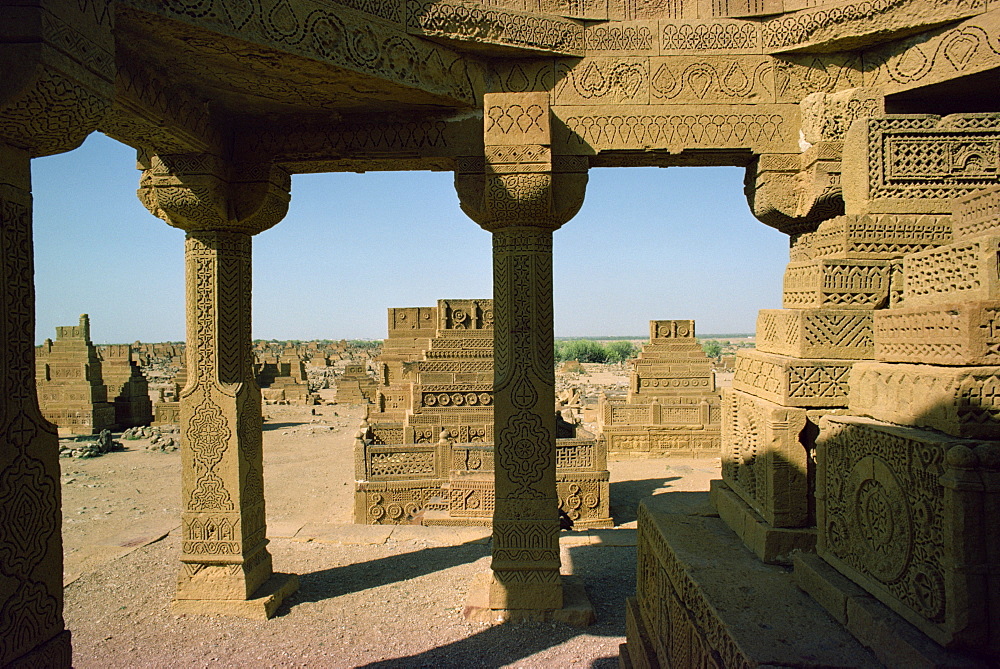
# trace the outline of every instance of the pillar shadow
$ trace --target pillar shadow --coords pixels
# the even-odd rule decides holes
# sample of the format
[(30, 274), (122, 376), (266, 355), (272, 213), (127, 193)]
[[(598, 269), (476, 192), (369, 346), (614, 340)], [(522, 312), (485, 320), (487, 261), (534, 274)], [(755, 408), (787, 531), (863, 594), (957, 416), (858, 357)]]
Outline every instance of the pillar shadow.
[[(454, 642), (405, 657), (382, 660), (360, 666), (364, 669), (463, 668), (491, 668), (513, 664), (582, 635), (597, 637), (625, 637), (625, 598), (635, 594), (635, 547), (574, 546), (569, 549), (574, 572), (583, 578), (597, 617), (597, 622), (586, 628), (551, 622), (525, 622), (496, 625)], [(593, 669), (611, 669), (618, 666), (618, 659), (616, 655), (596, 659), (589, 665)]]
[(300, 426), (301, 425), (307, 425), (311, 423), (308, 421), (294, 421), (290, 422), (279, 422), (275, 423), (269, 422), (264, 422), (263, 427), (263, 432)]
[(316, 602), (389, 584), (403, 581), (475, 561), (490, 554), (490, 544), (468, 542), (459, 545), (435, 547), (327, 569), (299, 575), (299, 590), (286, 600), (287, 606), (283, 605), (278, 612), (278, 617), (287, 614), (291, 608), (299, 604)]
[(360, 665), (359, 669), (474, 668), (499, 667), (516, 662), (566, 641), (580, 634), (581, 630), (567, 625), (547, 623), (508, 623), (487, 628), (470, 636), (446, 645), (433, 648), (418, 654)]
[[(609, 487), (610, 509), (615, 525), (636, 521), (639, 502), (644, 498), (654, 496), (655, 491), (660, 488), (669, 487), (669, 483), (682, 478), (678, 476), (667, 476), (641, 480), (612, 481)], [(668, 491), (662, 491), (661, 495)]]

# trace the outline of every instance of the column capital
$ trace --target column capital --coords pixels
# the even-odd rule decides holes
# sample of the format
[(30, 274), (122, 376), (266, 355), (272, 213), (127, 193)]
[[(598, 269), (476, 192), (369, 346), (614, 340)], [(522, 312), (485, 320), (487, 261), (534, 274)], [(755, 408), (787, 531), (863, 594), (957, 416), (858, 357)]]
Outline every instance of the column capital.
[(137, 196), (149, 211), (172, 226), (191, 232), (215, 231), (238, 232), (253, 235), (273, 227), (285, 216), (290, 199), (290, 176), (284, 169), (272, 164), (228, 161), (211, 154), (183, 154), (151, 155), (140, 152), (137, 167), (143, 171)]
[(497, 92), (484, 95), (484, 155), (459, 158), (455, 181), (463, 211), (486, 230), (493, 231), (510, 227), (533, 227), (555, 230), (575, 215), (583, 202), (589, 165), (587, 157), (552, 155), (551, 116), (548, 92), (531, 92), (521, 93)]
[(102, 3), (78, 3), (37, 0), (33, 2), (0, 3), (0, 24), (4, 37), (0, 44), (0, 61), (3, 65), (3, 75), (0, 79), (0, 141), (29, 153), (32, 158), (60, 153), (76, 148), (98, 125), (110, 108), (114, 92), (114, 41), (111, 28), (113, 12), (101, 7)]

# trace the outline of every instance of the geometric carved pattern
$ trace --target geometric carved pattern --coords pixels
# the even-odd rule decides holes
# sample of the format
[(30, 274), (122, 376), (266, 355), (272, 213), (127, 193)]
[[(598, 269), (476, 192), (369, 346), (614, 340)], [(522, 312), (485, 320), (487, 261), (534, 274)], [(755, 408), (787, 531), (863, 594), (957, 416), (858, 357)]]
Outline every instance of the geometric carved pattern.
[(27, 652), (35, 645), (49, 638), (63, 627), (60, 602), (49, 592), (46, 584), (30, 580), (18, 580), (12, 592), (4, 594), (0, 610), (0, 637), (3, 641), (0, 651), (0, 659), (15, 659)]
[(40, 462), (22, 453), (0, 473), (0, 521), (4, 530), (0, 537), (0, 571), (4, 576), (27, 578), (46, 554), (51, 536), (57, 529), (51, 520), (59, 514), (59, 498), (58, 483), (46, 471)]
[(991, 365), (1000, 363), (1000, 301), (950, 303), (921, 307), (907, 307), (874, 311), (875, 345), (875, 359), (886, 362), (926, 363), (946, 365)]
[(475, 4), (464, 4), (460, 2), (422, 2), (418, 0), (409, 0), (407, 7), (408, 27), (426, 35), (447, 37), (528, 49), (532, 51), (571, 55), (583, 55), (584, 28), (574, 21), (555, 16), (543, 17)]
[(796, 407), (846, 407), (849, 387), (848, 380), (853, 361), (832, 359), (802, 359), (765, 353), (760, 351), (742, 350), (737, 355), (735, 372), (732, 387), (783, 406)]
[(784, 407), (736, 390), (723, 389), (722, 462), (723, 479), (735, 492), (773, 527), (801, 527), (809, 524), (809, 497), (806, 448), (799, 440), (806, 423), (806, 410)]
[(955, 205), (954, 228), (955, 241), (960, 241), (980, 235), (1000, 232), (1000, 187), (978, 190), (971, 194), (958, 200)]
[(852, 372), (850, 382), (849, 409), (854, 413), (893, 423), (935, 429), (957, 437), (987, 439), (1000, 439), (1000, 366), (974, 366), (950, 367), (925, 364), (902, 364), (875, 362), (858, 362)]
[(904, 298), (906, 306), (925, 306), (946, 300), (957, 301), (982, 301), (1000, 298), (1000, 277), (997, 273), (997, 254), (1000, 249), (1000, 235), (987, 235), (954, 243), (906, 256), (903, 261), (904, 275)]
[(986, 469), (996, 470), (999, 456), (996, 444), (981, 444), (921, 430), (890, 425), (862, 418), (829, 416), (823, 419), (817, 445), (817, 519), (820, 553), (825, 560), (942, 645), (985, 645), (989, 636), (997, 637), (998, 633), (974, 622), (993, 618), (975, 566), (984, 563), (978, 553), (988, 540), (981, 531), (989, 532), (987, 524), (966, 524), (966, 520), (978, 516), (984, 502), (979, 493), (961, 492), (966, 483), (988, 475)]
[(665, 113), (664, 105), (654, 107), (659, 113), (633, 106), (626, 108), (636, 112), (617, 115), (593, 114), (583, 108), (566, 107), (567, 113), (579, 109), (581, 113), (565, 117), (564, 122), (569, 132), (569, 140), (577, 144), (590, 146), (595, 150), (642, 148), (651, 145), (683, 148), (705, 146), (749, 146), (765, 150), (783, 145), (785, 141), (784, 117), (780, 114), (746, 113), (687, 115)]
[(952, 230), (951, 217), (940, 215), (912, 215), (868, 214), (859, 216), (841, 216), (822, 222), (816, 231), (802, 234), (794, 239), (791, 251), (791, 260), (800, 261), (823, 257), (887, 259), (898, 257), (952, 242)]
[(930, 199), (955, 198), (970, 194), (977, 189), (1000, 183), (1000, 114), (966, 115), (957, 114), (943, 118), (935, 116), (890, 116), (863, 121), (868, 124), (869, 198)]
[(435, 451), (432, 449), (424, 452), (396, 452), (372, 453), (370, 463), (370, 477), (391, 476), (401, 476), (435, 474)]
[(781, 309), (783, 310), (759, 310), (756, 330), (758, 351), (803, 358), (863, 359), (872, 357), (873, 351), (872, 328), (872, 312), (856, 310)]
[(889, 293), (889, 262), (884, 260), (819, 258), (814, 260), (788, 263), (784, 277), (783, 307), (797, 309), (816, 308), (873, 309), (887, 305)]

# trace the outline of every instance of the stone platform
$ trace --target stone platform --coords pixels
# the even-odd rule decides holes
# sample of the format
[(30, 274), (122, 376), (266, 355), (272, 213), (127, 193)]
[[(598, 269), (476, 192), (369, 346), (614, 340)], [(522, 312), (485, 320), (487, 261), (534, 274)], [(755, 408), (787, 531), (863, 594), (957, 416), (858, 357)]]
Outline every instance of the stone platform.
[(627, 644), (622, 648), (621, 667), (878, 667), (880, 661), (797, 586), (790, 569), (759, 562), (709, 506), (707, 493), (672, 493), (646, 499), (640, 508), (637, 596), (627, 607)]

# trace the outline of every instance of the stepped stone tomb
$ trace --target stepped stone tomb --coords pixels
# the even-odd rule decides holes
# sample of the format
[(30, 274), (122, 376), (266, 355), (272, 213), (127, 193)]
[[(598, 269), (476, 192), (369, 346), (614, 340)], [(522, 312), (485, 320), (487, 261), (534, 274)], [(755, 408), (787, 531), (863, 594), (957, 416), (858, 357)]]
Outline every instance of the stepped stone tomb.
[(1000, 503), (1000, 416), (995, 313), (1000, 307), (1000, 3), (982, 0), (588, 0), (202, 1), (39, 0), (0, 4), (4, 81), (0, 91), (0, 343), (4, 368), (0, 398), (0, 611), (0, 665), (71, 667), (71, 637), (63, 622), (58, 442), (50, 423), (59, 373), (73, 379), (74, 430), (92, 431), (115, 420), (83, 325), (35, 352), (31, 159), (72, 150), (97, 129), (136, 149), (140, 202), (156, 217), (184, 231), (188, 380), (180, 394), (182, 537), (173, 610), (267, 618), (297, 586), (297, 576), (275, 570), (266, 540), (261, 411), (251, 339), (252, 237), (279, 223), (288, 209), (292, 174), (384, 170), (452, 171), (461, 210), (492, 236), (493, 299), (395, 311), (376, 400), (357, 464), (369, 506), (386, 518), (451, 513), (488, 486), (488, 453), (492, 452), (492, 559), (464, 609), (492, 620), (560, 618), (575, 590), (561, 573), (558, 508), (570, 499), (566, 475), (598, 480), (604, 470), (599, 452), (569, 454), (556, 440), (553, 338), (553, 234), (581, 208), (591, 167), (729, 165), (746, 169), (745, 194), (754, 217), (790, 237), (781, 308), (759, 312), (756, 350), (742, 350), (720, 404), (722, 475), (704, 508), (680, 504), (677, 493), (652, 497), (639, 509), (637, 595), (628, 602), (623, 666), (991, 666), (1000, 661), (1000, 534), (993, 530)]
[(336, 380), (336, 402), (344, 404), (370, 403), (374, 401), (377, 386), (377, 382), (368, 373), (364, 364), (348, 364), (341, 375)]
[[(495, 456), (493, 416), (494, 316), (492, 299), (473, 300), (439, 300), (436, 307), (389, 308), (389, 331), (379, 363), (382, 381), (355, 449), (356, 480), (355, 522), (366, 524), (394, 524), (416, 522), (427, 525), (488, 525), (493, 521)], [(609, 476), (604, 449), (592, 438), (574, 437), (556, 440), (555, 458), (558, 506), (580, 529), (612, 526), (609, 511)]]
[(180, 423), (180, 401), (181, 391), (185, 386), (187, 382), (187, 369), (183, 362), (183, 355), (181, 359), (182, 364), (174, 377), (171, 381), (172, 391), (172, 399), (166, 399), (161, 397), (159, 401), (154, 404), (154, 420), (152, 425), (157, 426), (161, 425), (176, 424)]
[(39, 404), (44, 418), (57, 426), (60, 434), (99, 434), (102, 430), (116, 428), (116, 407), (108, 402), (108, 391), (102, 377), (102, 362), (97, 350), (91, 341), (89, 315), (82, 314), (78, 326), (60, 326), (56, 328), (56, 342), (48, 339), (36, 349), (36, 378)]
[(308, 379), (303, 358), (295, 348), (285, 348), (279, 356), (272, 361), (265, 361), (261, 366), (257, 378), (264, 401), (268, 403), (315, 404), (316, 398), (309, 390)]
[(609, 398), (606, 394), (602, 395), (597, 415), (600, 438), (605, 442), (609, 454), (616, 456), (635, 456), (660, 457), (667, 455), (693, 455), (717, 457), (720, 449), (721, 420), (721, 401), (716, 389), (712, 364), (695, 336), (694, 321), (687, 320), (650, 321), (650, 342), (643, 346), (637, 358), (629, 361), (631, 367), (628, 393), (625, 399)]
[(102, 375), (108, 392), (108, 396), (115, 409), (115, 422), (119, 429), (149, 425), (153, 419), (152, 402), (149, 395), (148, 382), (139, 365), (133, 358), (133, 347), (127, 345), (110, 345), (97, 347), (102, 363)]

